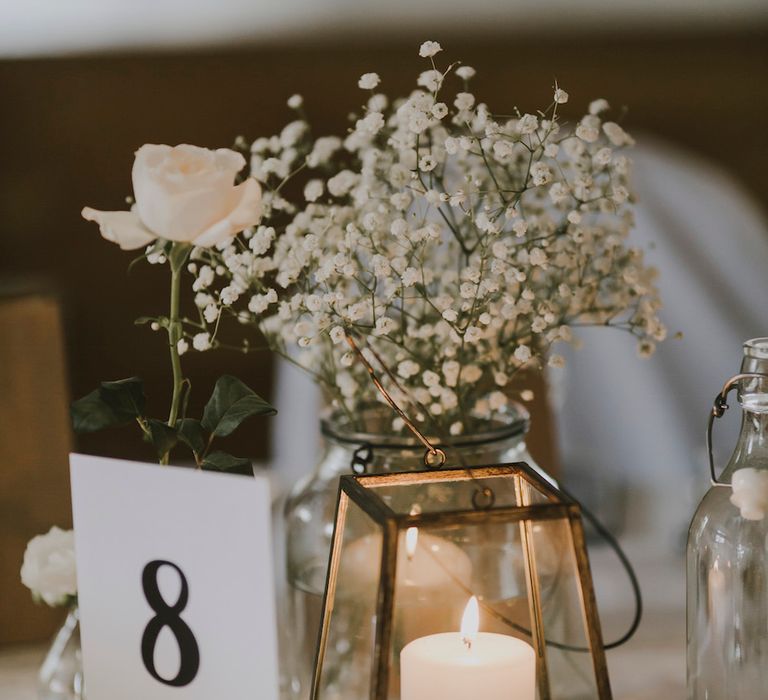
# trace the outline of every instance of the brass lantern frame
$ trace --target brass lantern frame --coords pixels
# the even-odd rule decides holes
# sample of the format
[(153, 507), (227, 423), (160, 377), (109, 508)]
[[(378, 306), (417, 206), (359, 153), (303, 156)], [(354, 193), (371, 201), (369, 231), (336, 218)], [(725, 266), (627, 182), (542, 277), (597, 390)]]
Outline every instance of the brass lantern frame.
[[(591, 655), (598, 700), (612, 700), (602, 635), (590, 569), (579, 504), (522, 462), (492, 466), (439, 469), (377, 475), (343, 475), (340, 480), (335, 524), (322, 609), (321, 625), (316, 652), (311, 700), (322, 700), (320, 686), (337, 584), (345, 522), (351, 500), (380, 527), (383, 537), (376, 607), (373, 658), (370, 700), (388, 700), (389, 668), (388, 659), (392, 633), (399, 533), (413, 527), (428, 526), (449, 529), (484, 523), (519, 523), (531, 624), (530, 632), (536, 657), (536, 680), (539, 700), (552, 700), (547, 667), (547, 641), (544, 635), (541, 593), (533, 544), (533, 526), (538, 521), (561, 520), (568, 522), (572, 549), (577, 570), (582, 617), (588, 647), (582, 650)], [(444, 512), (396, 513), (382, 498), (375, 487), (467, 481), (476, 481), (479, 493), (490, 500), (485, 506), (475, 503), (473, 508), (452, 510)], [(482, 480), (509, 476), (513, 481), (517, 505), (495, 507), (491, 490), (481, 488)], [(541, 503), (530, 503), (530, 485), (548, 500)]]

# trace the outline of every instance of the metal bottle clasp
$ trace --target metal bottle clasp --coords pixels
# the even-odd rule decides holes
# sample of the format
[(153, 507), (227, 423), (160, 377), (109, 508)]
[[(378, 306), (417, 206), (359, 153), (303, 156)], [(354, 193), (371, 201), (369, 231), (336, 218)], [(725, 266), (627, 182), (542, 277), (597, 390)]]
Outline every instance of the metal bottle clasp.
[(715, 419), (721, 418), (729, 407), (727, 400), (728, 395), (737, 385), (741, 381), (745, 379), (763, 379), (768, 380), (768, 374), (758, 373), (741, 373), (730, 378), (724, 385), (722, 389), (715, 398), (709, 417), (707, 429), (707, 445), (710, 469), (710, 476), (712, 485), (729, 487), (732, 485), (720, 481), (717, 476), (714, 462), (713, 447), (713, 428)]

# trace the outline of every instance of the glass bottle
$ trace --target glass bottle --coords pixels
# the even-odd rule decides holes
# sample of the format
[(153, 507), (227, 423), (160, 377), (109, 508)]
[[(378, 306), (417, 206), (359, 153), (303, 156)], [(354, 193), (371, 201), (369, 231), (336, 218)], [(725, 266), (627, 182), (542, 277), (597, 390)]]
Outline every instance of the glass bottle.
[[(768, 696), (768, 518), (746, 519), (731, 501), (731, 481), (735, 472), (742, 469), (768, 470), (768, 381), (760, 379), (742, 379), (738, 385), (738, 397), (742, 410), (741, 431), (733, 454), (719, 479), (724, 485), (714, 485), (704, 497), (693, 519), (689, 532), (687, 559), (687, 683), (689, 700), (758, 700)], [(768, 374), (768, 338), (758, 338), (745, 343), (741, 372)]]
[(84, 700), (86, 696), (83, 679), (82, 660), (80, 640), (79, 615), (77, 605), (72, 605), (69, 610), (65, 620), (55, 637), (41, 667), (38, 677), (38, 700)]
[[(364, 464), (368, 474), (422, 469), (425, 449), (415, 438), (393, 435), (387, 431), (393, 415), (390, 409), (374, 407), (360, 416), (366, 431), (355, 431), (341, 416), (335, 415), (320, 422), (325, 448), (315, 471), (294, 488), (285, 506), (287, 605), (284, 637), (288, 687), (283, 689), (283, 696), (292, 700), (306, 700), (309, 696), (331, 540), (333, 532), (339, 476), (353, 473), (352, 463)], [(439, 445), (447, 454), (446, 466), (493, 464), (524, 461), (538, 470), (526, 448), (525, 438), (529, 425), (529, 414), (521, 405), (513, 405), (507, 412), (498, 414), (488, 421), (486, 429), (458, 438), (452, 446)]]

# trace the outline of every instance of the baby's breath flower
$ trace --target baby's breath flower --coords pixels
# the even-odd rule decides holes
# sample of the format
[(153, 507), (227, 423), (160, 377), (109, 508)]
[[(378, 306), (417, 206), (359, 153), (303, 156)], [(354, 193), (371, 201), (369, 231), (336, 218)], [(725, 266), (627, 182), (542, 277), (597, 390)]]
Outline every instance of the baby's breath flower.
[(398, 375), (404, 379), (408, 379), (413, 376), (419, 373), (419, 365), (411, 360), (405, 360), (399, 364), (397, 369)]
[(215, 304), (211, 304), (206, 306), (203, 313), (204, 318), (207, 323), (211, 324), (216, 322), (219, 316), (219, 309)]
[(361, 76), (358, 81), (358, 87), (362, 89), (368, 90), (372, 90), (376, 88), (380, 83), (380, 78), (378, 74), (373, 72), (369, 72), (371, 73), (366, 73)]
[(480, 340), (482, 336), (482, 332), (480, 328), (476, 326), (468, 326), (465, 332), (465, 338), (466, 342), (471, 343), (476, 343)]
[(653, 341), (645, 339), (640, 341), (637, 348), (638, 355), (642, 358), (649, 358), (654, 354), (656, 347), (655, 343)]
[(440, 88), (442, 84), (443, 76), (441, 72), (437, 70), (429, 70), (420, 74), (417, 83), (420, 86), (424, 87), (431, 92), (437, 92)]
[(430, 154), (422, 156), (419, 162), (419, 168), (421, 171), (428, 172), (434, 170), (437, 164), (436, 159)]
[[(525, 367), (557, 366), (562, 360), (548, 349), (558, 342), (579, 343), (571, 328), (586, 325), (620, 325), (635, 335), (640, 353), (646, 355), (666, 336), (652, 270), (626, 242), (631, 220), (630, 162), (624, 151), (633, 141), (620, 125), (606, 119), (607, 103), (597, 100), (573, 128), (560, 122), (557, 108), (569, 98), (556, 84), (553, 103), (543, 111), (515, 112), (513, 96), (502, 106), (478, 105), (473, 94), (452, 89), (431, 61), (427, 71), (417, 72), (415, 89), (396, 99), (373, 92), (381, 82), (374, 72), (360, 77), (359, 87), (371, 91), (343, 138), (333, 135), (314, 138), (305, 121), (295, 120), (278, 134), (254, 140), (250, 175), (264, 182), (264, 222), (216, 248), (192, 252), (195, 302), (210, 343), (218, 326), (230, 318), (259, 328), (273, 347), (288, 354), (319, 378), (335, 406), (355, 415), (377, 395), (364, 368), (344, 342), (348, 332), (361, 337), (399, 377), (398, 402), (420, 402), (431, 414), (437, 429), (456, 435), (475, 429), (473, 422), (504, 409), (515, 374)], [(435, 41), (422, 46), (423, 57), (431, 60), (441, 49)], [(475, 70), (461, 65), (455, 72), (463, 82), (473, 77)], [(289, 174), (298, 180), (277, 193), (272, 188)], [(189, 341), (196, 348), (204, 343), (193, 335)]]
[(528, 362), (532, 358), (532, 353), (529, 347), (525, 345), (518, 345), (514, 352), (514, 356), (519, 362), (524, 363)]
[(434, 41), (426, 41), (421, 44), (419, 51), (420, 57), (432, 57), (442, 50), (441, 46), (438, 42)]
[(532, 165), (530, 172), (534, 186), (540, 186), (546, 184), (552, 180), (552, 172), (548, 165), (538, 162)]
[(360, 133), (370, 136), (374, 136), (383, 128), (385, 123), (382, 114), (378, 112), (371, 112), (365, 117), (357, 121), (356, 126), (356, 130)]
[(189, 347), (188, 341), (183, 338), (177, 341), (176, 348), (179, 355), (184, 355), (188, 351)]
[(385, 316), (377, 319), (373, 333), (375, 335), (387, 335), (398, 329), (398, 323), (393, 319)]
[(309, 202), (315, 202), (322, 196), (324, 189), (323, 181), (319, 179), (313, 179), (307, 183), (304, 189), (304, 197)]
[(599, 139), (599, 132), (597, 128), (590, 124), (581, 123), (576, 129), (576, 136), (587, 143), (593, 143)]
[(549, 357), (548, 364), (550, 367), (557, 368), (561, 368), (565, 366), (565, 358), (558, 354), (554, 354)]
[(532, 134), (539, 127), (539, 119), (534, 115), (530, 114), (526, 114), (518, 121), (517, 130), (520, 134), (525, 135)]
[(518, 220), (513, 224), (512, 229), (516, 237), (520, 238), (525, 237), (528, 229), (528, 223), (524, 220)]
[(458, 77), (464, 80), (468, 80), (475, 76), (476, 72), (474, 68), (468, 65), (464, 65), (457, 68), (455, 72)]
[(303, 104), (303, 97), (299, 94), (293, 94), (287, 101), (287, 106), (292, 109), (296, 110), (301, 108)]
[(604, 132), (614, 146), (624, 146), (633, 145), (634, 141), (624, 130), (621, 126), (613, 122), (605, 122), (602, 127)]
[(340, 326), (334, 326), (330, 331), (329, 335), (334, 344), (338, 344), (343, 342), (345, 340), (346, 336), (344, 329)]
[(441, 102), (433, 104), (431, 111), (432, 115), (437, 119), (443, 119), (448, 113), (448, 108), (446, 104)]
[(192, 344), (195, 350), (200, 351), (204, 351), (210, 349), (211, 345), (211, 340), (209, 332), (203, 332), (195, 335), (192, 340)]
[(593, 115), (597, 115), (609, 109), (609, 103), (604, 99), (601, 98), (590, 102), (588, 109), (589, 114)]
[(508, 398), (503, 392), (499, 391), (495, 391), (490, 394), (488, 398), (489, 406), (492, 411), (498, 411), (506, 407), (508, 403)]
[(458, 110), (463, 111), (471, 110), (473, 108), (475, 101), (474, 94), (463, 92), (457, 94), (454, 100), (454, 105)]
[(443, 320), (444, 319), (450, 323), (455, 323), (458, 318), (457, 312), (453, 309), (444, 309), (442, 313)]
[(420, 275), (419, 270), (413, 267), (406, 268), (401, 277), (401, 281), (404, 287), (411, 287), (417, 283), (420, 279)]
[(559, 204), (567, 199), (570, 195), (570, 194), (566, 186), (559, 182), (555, 182), (549, 189), (549, 196), (554, 204)]

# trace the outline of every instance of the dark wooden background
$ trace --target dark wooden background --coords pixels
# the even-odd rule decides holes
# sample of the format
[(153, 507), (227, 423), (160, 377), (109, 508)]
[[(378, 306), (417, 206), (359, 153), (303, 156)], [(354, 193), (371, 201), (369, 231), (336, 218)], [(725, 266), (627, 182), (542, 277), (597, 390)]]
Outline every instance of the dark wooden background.
[[(165, 272), (140, 265), (126, 273), (130, 255), (101, 240), (96, 227), (79, 219), (82, 205), (119, 210), (129, 192), (133, 152), (144, 143), (192, 143), (211, 147), (228, 146), (239, 133), (249, 138), (276, 133), (292, 116), (284, 103), (292, 93), (302, 93), (317, 132), (337, 133), (346, 126), (346, 115), (363, 101), (355, 81), (364, 71), (380, 72), (384, 91), (394, 95), (410, 89), (424, 64), (416, 55), (420, 36), (387, 41), (359, 38), (179, 53), (116, 55), (0, 62), (0, 280), (38, 280), (58, 296), (63, 312), (69, 387), (60, 389), (75, 397), (88, 393), (100, 380), (137, 375), (144, 377), (158, 413), (164, 413), (169, 391), (167, 360), (160, 335), (132, 325), (131, 318), (166, 311)], [(603, 97), (626, 114), (621, 118), (630, 130), (652, 133), (695, 151), (726, 168), (764, 205), (768, 203), (766, 108), (768, 104), (768, 32), (763, 25), (747, 31), (688, 35), (680, 33), (572, 35), (441, 37), (444, 61), (459, 59), (479, 69), (472, 89), (497, 110), (534, 109), (548, 104), (555, 80), (572, 95), (566, 112), (578, 117), (592, 98)], [(191, 354), (184, 359), (194, 385), (193, 402), (198, 408), (204, 401), (222, 364), (261, 393), (270, 394), (270, 358), (232, 354), (226, 358)], [(148, 459), (149, 451), (128, 432), (116, 431), (77, 440), (77, 450)], [(267, 422), (255, 421), (230, 447), (235, 452), (261, 458), (267, 454)], [(0, 640), (28, 638), (49, 631), (51, 619), (27, 610), (28, 630), (10, 629), (19, 623), (0, 620)], [(539, 419), (538, 454), (543, 464), (551, 461), (550, 425)], [(22, 607), (28, 604), (16, 581), (0, 581), (0, 596), (12, 591)], [(47, 410), (46, 396), (33, 397), (43, 417)], [(3, 442), (14, 440), (8, 426), (1, 426)], [(66, 480), (61, 478), (61, 503), (66, 503)], [(1, 338), (14, 329), (1, 328)]]

